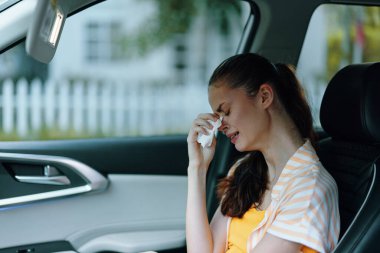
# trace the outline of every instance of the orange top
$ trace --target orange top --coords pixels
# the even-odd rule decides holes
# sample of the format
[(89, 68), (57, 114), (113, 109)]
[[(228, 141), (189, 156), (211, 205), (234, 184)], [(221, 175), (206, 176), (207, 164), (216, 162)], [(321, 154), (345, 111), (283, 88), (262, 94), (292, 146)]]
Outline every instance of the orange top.
[(251, 208), (244, 214), (242, 218), (232, 218), (229, 229), (228, 238), (228, 244), (226, 253), (243, 253), (247, 252), (247, 243), (249, 236), (254, 228), (258, 226), (263, 219), (266, 211), (259, 211), (254, 208)]
[[(247, 243), (249, 236), (254, 228), (256, 228), (263, 219), (265, 215), (265, 211), (261, 211), (254, 209), (256, 208), (251, 208), (244, 214), (242, 218), (232, 218), (229, 229), (228, 238), (228, 244), (226, 253), (247, 253)], [(306, 253), (316, 253), (317, 251), (304, 246), (301, 248), (301, 252)]]

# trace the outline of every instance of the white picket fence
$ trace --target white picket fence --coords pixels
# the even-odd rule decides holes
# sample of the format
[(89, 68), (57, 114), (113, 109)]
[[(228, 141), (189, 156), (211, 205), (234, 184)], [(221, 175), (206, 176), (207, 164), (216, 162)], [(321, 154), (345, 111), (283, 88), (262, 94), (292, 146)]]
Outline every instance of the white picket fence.
[(11, 80), (5, 80), (2, 84), (1, 89), (0, 108), (1, 118), (0, 127), (4, 134), (16, 132), (19, 137), (26, 138), (43, 129), (65, 132), (73, 131), (79, 135), (83, 133), (91, 135), (119, 136), (154, 135), (187, 132), (194, 117), (201, 112), (210, 111), (207, 101), (207, 87), (199, 85), (178, 86), (168, 85), (145, 85), (140, 83), (116, 82), (80, 82), (70, 83), (66, 80), (60, 81), (49, 80), (44, 83), (37, 79), (29, 84), (25, 79), (21, 79), (15, 83)]

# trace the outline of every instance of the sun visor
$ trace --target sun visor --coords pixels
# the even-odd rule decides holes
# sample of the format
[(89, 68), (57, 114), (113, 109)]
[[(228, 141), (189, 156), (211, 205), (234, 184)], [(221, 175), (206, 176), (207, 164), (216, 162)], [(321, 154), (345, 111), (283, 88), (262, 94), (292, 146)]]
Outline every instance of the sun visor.
[(37, 60), (44, 63), (48, 63), (52, 60), (58, 45), (60, 37), (67, 15), (67, 8), (63, 5), (64, 1), (52, 0), (39, 0), (36, 7), (33, 17), (26, 36), (26, 50), (28, 54)]

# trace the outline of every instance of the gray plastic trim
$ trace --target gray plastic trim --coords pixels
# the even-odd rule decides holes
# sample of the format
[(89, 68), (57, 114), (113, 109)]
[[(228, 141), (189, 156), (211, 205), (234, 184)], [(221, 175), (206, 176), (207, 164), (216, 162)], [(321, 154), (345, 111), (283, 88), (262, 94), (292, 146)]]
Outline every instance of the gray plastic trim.
[(22, 176), (15, 175), (15, 177), (19, 182), (35, 184), (39, 184), (56, 185), (69, 185), (70, 183), (70, 181), (67, 176)]
[(137, 253), (143, 252), (152, 252), (160, 250), (176, 249), (185, 246), (185, 230), (158, 230), (154, 231), (139, 231), (123, 233), (111, 234), (106, 235), (93, 239), (78, 249), (79, 252), (84, 253), (90, 253), (102, 251)]
[(26, 1), (21, 1), (16, 4), (10, 8), (6, 9), (1, 12), (0, 25), (0, 34), (3, 34), (0, 37), (0, 51), (16, 41), (24, 37), (27, 31), (29, 25), (32, 18), (34, 8), (37, 4), (37, 0), (28, 0)]
[(0, 3), (0, 12), (1, 12), (12, 5), (20, 1), (21, 0), (8, 0), (6, 1), (2, 1), (4, 2)]
[(9, 198), (4, 199), (0, 199), (0, 207), (5, 207), (14, 205), (18, 205), (36, 201), (49, 199), (67, 196), (89, 192), (96, 191), (100, 191), (105, 189), (108, 184), (108, 180), (95, 170), (88, 166), (78, 161), (74, 160), (70, 158), (55, 156), (41, 155), (30, 154), (8, 153), (0, 153), (0, 161), (5, 162), (53, 162), (61, 165), (72, 170), (87, 182), (87, 184), (82, 186), (59, 190), (41, 193)]

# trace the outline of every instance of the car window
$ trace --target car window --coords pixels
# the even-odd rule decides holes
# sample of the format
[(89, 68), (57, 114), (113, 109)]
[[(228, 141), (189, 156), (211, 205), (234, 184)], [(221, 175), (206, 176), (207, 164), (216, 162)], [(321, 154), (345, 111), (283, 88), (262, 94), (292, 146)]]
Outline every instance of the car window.
[(315, 124), (318, 128), (320, 126), (319, 117), (319, 110), (323, 94), (329, 81), (338, 70), (349, 64), (367, 62), (379, 61), (380, 57), (380, 7), (374, 7), (339, 5), (326, 4), (317, 8), (312, 17), (309, 25), (303, 46), (297, 68), (297, 73), (300, 80), (304, 85), (312, 108)]
[(1, 86), (0, 133), (1, 140), (32, 140), (109, 137), (114, 136), (141, 136), (179, 134), (187, 133), (192, 120), (198, 113), (210, 111), (207, 96), (207, 83), (213, 69), (224, 59), (236, 53), (244, 26), (250, 13), (249, 5), (241, 1), (168, 1), (108, 0), (91, 7), (67, 19), (54, 59), (47, 65), (38, 62), (25, 55), (25, 44), (22, 43), (0, 55), (0, 82)]

